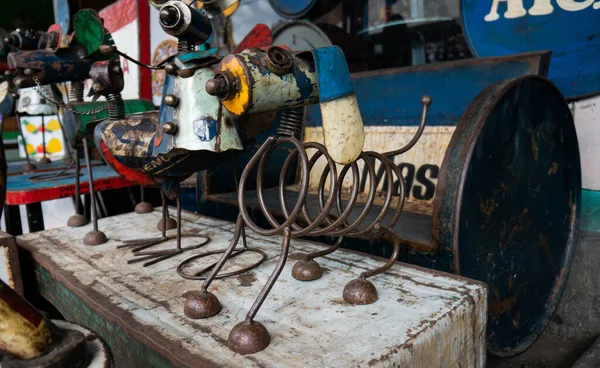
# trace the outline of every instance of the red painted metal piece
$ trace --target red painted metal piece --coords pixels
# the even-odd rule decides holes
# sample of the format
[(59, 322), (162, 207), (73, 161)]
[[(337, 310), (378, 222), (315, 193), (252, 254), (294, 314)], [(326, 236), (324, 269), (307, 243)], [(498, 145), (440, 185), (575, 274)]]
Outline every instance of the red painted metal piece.
[(238, 53), (246, 49), (253, 47), (266, 47), (271, 46), (273, 42), (273, 38), (272, 33), (268, 26), (261, 24), (257, 24), (245, 37), (240, 43), (233, 51), (232, 53)]
[[(75, 195), (75, 187), (74, 180), (72, 184), (64, 185), (58, 185), (54, 187), (47, 188), (25, 189), (7, 189), (6, 200), (6, 205), (23, 205), (69, 197)], [(117, 174), (113, 177), (94, 180), (94, 190), (97, 192), (113, 189), (118, 189), (136, 186), (133, 182), (121, 177)], [(86, 182), (81, 182), (80, 190), (80, 194), (89, 194), (89, 187)]]
[(107, 162), (116, 172), (134, 182), (142, 186), (152, 186), (156, 185), (156, 183), (153, 176), (149, 175), (137, 170), (128, 167), (120, 163), (114, 156), (107, 147), (103, 140), (100, 144), (100, 149), (102, 154), (104, 158)]

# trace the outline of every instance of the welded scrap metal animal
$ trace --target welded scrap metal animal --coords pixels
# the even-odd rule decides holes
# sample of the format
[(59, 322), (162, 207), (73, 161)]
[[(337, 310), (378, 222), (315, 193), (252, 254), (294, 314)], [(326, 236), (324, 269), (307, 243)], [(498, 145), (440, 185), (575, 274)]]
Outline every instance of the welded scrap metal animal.
[[(144, 262), (145, 267), (172, 257), (183, 252), (199, 248), (209, 241), (208, 237), (199, 234), (181, 233), (181, 205), (178, 195), (180, 182), (194, 173), (211, 167), (224, 159), (229, 159), (232, 151), (242, 150), (251, 144), (249, 138), (238, 127), (238, 122), (221, 105), (217, 98), (208, 94), (203, 86), (214, 77), (214, 67), (222, 58), (215, 56), (216, 49), (205, 51), (195, 50), (195, 45), (206, 43), (212, 32), (210, 18), (235, 4), (238, 0), (210, 2), (210, 6), (201, 12), (180, 1), (151, 2), (159, 9), (159, 22), (164, 31), (178, 39), (178, 53), (155, 66), (148, 66), (129, 58), (144, 67), (165, 70), (167, 75), (159, 114), (141, 114), (120, 119), (113, 119), (100, 123), (95, 130), (95, 142), (105, 160), (120, 174), (142, 186), (159, 186), (163, 195), (163, 215), (157, 227), (162, 231), (161, 236), (144, 239), (125, 240), (121, 248), (131, 248), (135, 257), (128, 262)], [(272, 41), (271, 32), (263, 25), (258, 25), (241, 44), (251, 46), (269, 45)], [(177, 242), (175, 249), (149, 251), (145, 249), (173, 239)], [(167, 199), (177, 198), (177, 221), (173, 221), (168, 215)], [(200, 242), (187, 247), (181, 247), (181, 237), (192, 237), (203, 238)], [(115, 48), (106, 48), (106, 53), (113, 53), (128, 57)], [(177, 236), (167, 235), (166, 230), (177, 228)]]
[[(84, 148), (88, 177), (93, 178), (87, 150), (87, 138), (93, 130), (93, 125), (100, 120), (108, 118), (111, 112), (133, 113), (156, 110), (151, 102), (144, 100), (121, 100), (120, 93), (123, 88), (123, 76), (117, 59), (113, 56), (102, 53), (102, 47), (114, 46), (111, 35), (103, 26), (103, 21), (93, 9), (83, 9), (76, 14), (73, 21), (74, 34), (63, 36), (60, 26), (56, 25), (51, 26), (48, 31), (39, 36), (39, 49), (13, 52), (8, 55), (8, 64), (14, 71), (14, 84), (20, 88), (33, 87), (40, 97), (62, 108), (62, 127), (67, 136), (67, 140), (74, 147), (75, 155), (67, 170), (75, 164), (76, 194), (76, 214), (69, 218), (67, 225), (75, 227), (86, 225), (88, 221), (80, 212), (79, 180), (80, 170), (79, 148)], [(96, 98), (91, 102), (84, 102), (84, 80), (88, 79), (95, 63), (104, 60), (112, 60), (110, 74), (96, 72), (93, 78), (103, 77), (102, 91), (96, 87)], [(92, 179), (90, 185), (94, 230), (84, 237), (84, 245), (97, 245), (107, 241), (106, 236), (97, 229), (96, 199), (93, 192)], [(63, 104), (61, 96), (49, 94), (43, 86), (70, 81), (69, 104)], [(62, 174), (39, 174), (35, 180), (50, 180)], [(106, 97), (107, 102), (94, 100), (102, 94)], [(101, 81), (95, 80), (93, 85), (98, 86)], [(119, 109), (114, 105), (120, 100)]]
[[(389, 270), (400, 252), (400, 241), (392, 230), (403, 209), (405, 185), (401, 170), (394, 164), (393, 157), (406, 152), (415, 145), (424, 129), (428, 107), (432, 100), (427, 96), (422, 99), (423, 108), (420, 126), (416, 135), (405, 147), (388, 153), (363, 152), (364, 129), (345, 58), (339, 47), (325, 47), (306, 52), (291, 52), (275, 45), (267, 50), (251, 50), (225, 57), (218, 66), (216, 77), (206, 83), (207, 93), (218, 97), (227, 111), (237, 117), (278, 109), (288, 109), (319, 102), (323, 121), (324, 144), (300, 141), (303, 125), (302, 115), (289, 110), (284, 114), (276, 136), (269, 137), (246, 166), (242, 174), (238, 190), (239, 214), (233, 239), (219, 261), (198, 292), (188, 294), (184, 311), (189, 318), (206, 318), (217, 314), (222, 309), (218, 297), (207, 290), (228, 259), (238, 254), (236, 248), (241, 237), (246, 248), (246, 240), (243, 236), (246, 227), (263, 236), (283, 236), (281, 253), (276, 267), (246, 316), (245, 321), (238, 323), (229, 334), (228, 345), (234, 351), (245, 355), (264, 350), (270, 343), (270, 336), (264, 325), (254, 320), (257, 313), (286, 264), (290, 239), (305, 236), (338, 236), (338, 242), (328, 249), (308, 255), (293, 267), (293, 278), (305, 281), (317, 279), (323, 274), (321, 268), (314, 258), (329, 254), (340, 247), (343, 236), (385, 236), (393, 243), (393, 253), (387, 263), (378, 268), (366, 271), (345, 286), (343, 293), (344, 300), (354, 305), (369, 304), (377, 301), (377, 290), (368, 278)], [(272, 152), (281, 144), (293, 145), (293, 149), (282, 167), (279, 185), (280, 208), (284, 215), (281, 223), (267, 207), (262, 185), (263, 173)], [(256, 224), (249, 214), (245, 190), (250, 173), (257, 168), (258, 172), (256, 187), (261, 210), (271, 226), (264, 228)], [(318, 213), (310, 213), (307, 200), (311, 171), (320, 157), (328, 162), (320, 176)], [(292, 210), (286, 200), (285, 174), (295, 159), (299, 159), (301, 176), (298, 198)], [(377, 210), (373, 205), (377, 188), (375, 184), (377, 163), (383, 167), (388, 185), (383, 205), (371, 223), (366, 221), (368, 214)], [(349, 219), (360, 193), (358, 161), (363, 161), (371, 184), (364, 207), (353, 221)], [(345, 205), (342, 200), (342, 183), (351, 170), (353, 186)], [(400, 194), (395, 204), (392, 196), (394, 183), (399, 183)], [(182, 273), (187, 261), (183, 261), (178, 270)], [(338, 175), (338, 164), (343, 166)], [(324, 188), (329, 180), (329, 189)], [(308, 151), (314, 152), (309, 158)]]

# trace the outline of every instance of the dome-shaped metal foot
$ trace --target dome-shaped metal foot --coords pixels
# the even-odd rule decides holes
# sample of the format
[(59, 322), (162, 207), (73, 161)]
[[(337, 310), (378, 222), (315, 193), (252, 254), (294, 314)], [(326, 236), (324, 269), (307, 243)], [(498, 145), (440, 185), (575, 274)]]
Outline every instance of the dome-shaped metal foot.
[[(172, 218), (168, 217), (166, 220), (166, 229), (164, 230), (169, 230), (176, 229), (177, 227), (177, 221)], [(157, 228), (159, 231), (163, 231), (164, 225), (164, 223), (162, 219), (157, 223)]]
[(253, 321), (245, 321), (237, 324), (230, 332), (228, 340), (228, 346), (233, 351), (240, 354), (252, 354), (264, 350), (270, 343), (270, 336), (265, 326), (259, 322)]
[(321, 277), (323, 272), (321, 267), (316, 261), (312, 260), (308, 261), (304, 260), (300, 260), (295, 263), (292, 270), (292, 277), (297, 280), (304, 281), (310, 281), (315, 280)]
[(48, 164), (52, 162), (49, 158), (45, 157), (41, 158), (38, 162), (40, 164)]
[(146, 202), (139, 202), (135, 207), (134, 211), (138, 214), (144, 214), (149, 213), (153, 211), (153, 207), (150, 203)]
[(96, 231), (92, 230), (85, 235), (83, 239), (83, 243), (86, 245), (93, 246), (103, 244), (107, 242), (108, 240), (106, 236), (103, 232), (99, 231)]
[(371, 304), (377, 301), (378, 297), (377, 290), (373, 284), (369, 281), (365, 279), (356, 279), (349, 282), (345, 287), (343, 293), (343, 299), (347, 302), (354, 305), (362, 305)]
[(22, 170), (25, 172), (32, 172), (37, 169), (37, 166), (35, 164), (31, 163), (27, 163), (22, 166)]
[(67, 225), (67, 226), (72, 227), (80, 227), (85, 225), (89, 222), (88, 221), (83, 215), (79, 214), (76, 214), (68, 218)]
[(184, 313), (188, 318), (195, 319), (207, 318), (219, 313), (221, 309), (221, 305), (217, 297), (213, 293), (198, 291), (188, 293), (184, 308)]

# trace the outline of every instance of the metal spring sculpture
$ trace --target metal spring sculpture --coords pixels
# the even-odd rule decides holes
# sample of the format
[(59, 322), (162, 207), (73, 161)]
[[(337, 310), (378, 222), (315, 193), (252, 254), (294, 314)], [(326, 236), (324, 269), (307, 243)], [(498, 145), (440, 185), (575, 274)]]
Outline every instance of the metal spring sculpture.
[[(317, 279), (322, 275), (322, 270), (314, 259), (332, 253), (340, 247), (344, 236), (384, 236), (390, 239), (393, 246), (392, 255), (384, 265), (362, 273), (359, 278), (351, 281), (344, 288), (343, 297), (346, 302), (357, 305), (370, 304), (377, 300), (377, 289), (368, 279), (389, 269), (398, 257), (400, 250), (400, 241), (392, 229), (402, 213), (404, 202), (405, 184), (402, 172), (393, 162), (394, 157), (408, 151), (416, 144), (424, 129), (431, 98), (426, 95), (422, 100), (423, 109), (418, 131), (407, 145), (395, 151), (384, 153), (362, 151), (362, 143), (357, 153), (355, 147), (342, 147), (353, 138), (343, 139), (356, 130), (356, 124), (343, 131), (345, 126), (327, 121), (326, 117), (334, 117), (343, 122), (343, 118), (326, 111), (323, 106), (334, 99), (324, 99), (333, 95), (322, 89), (327, 87), (319, 74), (319, 90), (326, 146), (315, 142), (302, 143), (300, 139), (303, 119), (296, 109), (285, 111), (277, 136), (270, 136), (247, 164), (241, 176), (238, 191), (239, 213), (233, 238), (217, 265), (210, 268), (211, 272), (198, 292), (188, 294), (184, 311), (189, 318), (206, 318), (217, 314), (221, 308), (218, 298), (207, 290), (214, 279), (223, 276), (218, 273), (230, 257), (237, 255), (236, 248), (246, 226), (261, 236), (283, 236), (281, 252), (276, 266), (248, 313), (244, 321), (237, 324), (230, 333), (228, 344), (233, 351), (243, 354), (251, 354), (265, 349), (270, 344), (270, 336), (264, 325), (254, 319), (259, 310), (282, 271), (288, 256), (290, 240), (294, 238), (324, 236), (338, 237), (338, 241), (327, 249), (306, 255), (304, 259), (295, 264), (292, 274), (294, 278), (305, 281)], [(281, 144), (290, 144), (294, 147), (282, 167), (279, 183), (279, 204), (284, 220), (279, 221), (267, 206), (263, 189), (263, 178), (266, 165), (272, 152)], [(259, 205), (271, 228), (263, 228), (255, 223), (248, 212), (245, 192), (250, 173), (257, 168), (256, 186)], [(299, 159), (301, 176), (298, 197), (291, 211), (286, 199), (285, 174), (295, 158)], [(308, 207), (309, 178), (315, 164), (323, 156), (328, 164), (321, 173), (318, 188), (318, 214), (311, 214)], [(350, 216), (357, 203), (360, 189), (358, 161), (363, 161), (369, 175), (370, 185), (366, 203), (356, 219), (350, 221)], [(367, 222), (367, 216), (375, 211), (374, 202), (377, 190), (375, 166), (377, 161), (383, 166), (387, 184), (385, 200), (374, 220)], [(335, 55), (337, 51), (331, 50), (313, 51), (317, 71), (324, 63), (330, 71), (336, 69), (329, 66), (334, 65), (343, 73), (343, 56)], [(352, 88), (348, 77), (349, 88), (333, 98), (348, 99), (349, 115), (359, 114)], [(342, 184), (350, 171), (352, 172), (352, 189), (346, 204), (342, 198)], [(210, 89), (223, 96), (232, 96), (215, 80)], [(392, 195), (396, 179), (400, 193), (395, 204)], [(187, 259), (179, 267), (180, 274), (191, 259)], [(236, 86), (235, 81), (229, 80), (226, 85)], [(329, 186), (327, 199), (325, 195), (328, 178)], [(316, 149), (315, 153), (308, 155), (308, 149)], [(338, 141), (333, 143), (330, 137), (335, 137)], [(344, 164), (338, 174), (338, 165)]]

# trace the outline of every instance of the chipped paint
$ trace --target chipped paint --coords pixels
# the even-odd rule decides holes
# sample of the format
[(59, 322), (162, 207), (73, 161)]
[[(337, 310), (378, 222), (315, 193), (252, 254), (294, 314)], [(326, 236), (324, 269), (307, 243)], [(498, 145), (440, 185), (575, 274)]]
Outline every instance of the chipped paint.
[[(16, 109), (19, 114), (38, 115), (56, 115), (58, 110), (56, 106), (44, 100), (33, 87), (31, 88), (27, 88), (19, 89), (19, 96)], [(40, 88), (45, 88), (47, 93), (52, 94), (52, 93), (49, 87), (44, 86)], [(54, 96), (57, 100), (61, 97)]]
[[(190, 151), (199, 151), (204, 150), (214, 152), (221, 152), (233, 149), (238, 150), (244, 149), (241, 140), (234, 124), (224, 124), (225, 121), (232, 119), (231, 115), (226, 110), (221, 108), (219, 100), (205, 91), (206, 82), (214, 76), (214, 71), (208, 67), (196, 70), (192, 78), (175, 78), (173, 94), (178, 98), (179, 104), (174, 108), (165, 106), (166, 109), (173, 109), (173, 121), (178, 125), (178, 131), (174, 137), (172, 149), (184, 149)], [(161, 120), (161, 124), (166, 123)]]
[[(432, 214), (432, 206), (436, 191), (438, 174), (447, 148), (455, 128), (451, 126), (426, 126), (418, 144), (418, 149), (414, 149), (394, 158), (395, 164), (403, 170), (407, 189), (407, 205), (414, 207), (419, 213)], [(418, 127), (406, 126), (364, 126), (365, 138), (364, 151), (386, 152), (391, 151), (403, 146), (415, 135)], [(323, 143), (323, 127), (306, 126), (304, 130), (304, 142), (316, 142)], [(318, 186), (320, 176), (326, 165), (325, 159), (318, 159), (310, 175), (310, 188), (314, 191)], [(369, 192), (370, 182), (365, 179), (367, 175), (363, 162), (358, 162), (361, 184), (365, 193)], [(343, 183), (343, 191), (347, 192), (351, 189), (352, 181), (352, 175), (348, 174)], [(379, 194), (384, 186), (383, 180), (378, 180), (377, 185)], [(329, 189), (329, 182), (326, 182), (326, 189)], [(359, 197), (359, 202), (364, 200)]]
[(244, 53), (227, 57), (223, 60), (218, 69), (220, 71), (227, 71), (233, 74), (237, 79), (238, 87), (236, 94), (231, 98), (223, 102), (223, 106), (233, 114), (238, 116), (247, 113), (255, 113), (314, 104), (318, 102), (317, 76), (313, 65), (299, 58), (294, 58), (294, 66), (290, 72), (280, 76), (270, 71), (264, 64), (262, 58), (264, 52)]
[(323, 121), (323, 126), (324, 142), (329, 154), (336, 163), (344, 165), (352, 163), (356, 160), (363, 150), (365, 137), (362, 119), (355, 95), (352, 94), (338, 99), (324, 102), (320, 104)]
[[(17, 239), (19, 245), (31, 252), (40, 276), (39, 290), (69, 319), (79, 322), (100, 334), (111, 347), (117, 365), (166, 367), (271, 366), (275, 361), (281, 367), (423, 366), (446, 366), (483, 367), (485, 363), (485, 342), (487, 289), (480, 283), (447, 274), (398, 263), (388, 272), (373, 279), (379, 293), (379, 300), (371, 305), (357, 307), (344, 303), (341, 298), (344, 285), (363, 271), (381, 263), (380, 259), (352, 252), (341, 251), (319, 260), (327, 272), (323, 278), (310, 282), (299, 282), (291, 277), (292, 261), (288, 264), (257, 317), (270, 330), (272, 341), (268, 349), (249, 356), (233, 354), (227, 346), (227, 337), (233, 325), (241, 320), (272, 271), (280, 248), (280, 238), (259, 236), (247, 230), (248, 243), (267, 252), (267, 261), (243, 279), (235, 278), (216, 280), (211, 290), (219, 296), (224, 309), (212, 318), (196, 321), (183, 316), (184, 294), (198, 289), (201, 283), (180, 278), (173, 270), (184, 257), (176, 257), (149, 268), (127, 265), (127, 250), (117, 250), (115, 240), (93, 248), (81, 247), (81, 238), (88, 226), (80, 228), (61, 228), (28, 234)], [(100, 220), (100, 225), (111, 240), (151, 235), (160, 216), (159, 210), (144, 216), (125, 214)], [(230, 240), (235, 224), (183, 212), (184, 229), (209, 235), (212, 240), (203, 250), (207, 251), (224, 248)], [(316, 243), (292, 239), (290, 259), (322, 248)], [(233, 258), (226, 268), (230, 270), (252, 261), (250, 255)], [(90, 257), (101, 252), (105, 257)]]
[(0, 246), (0, 279), (10, 286), (10, 287), (14, 289), (15, 285), (13, 277), (13, 272), (11, 268), (10, 259), (9, 248), (2, 246)]

